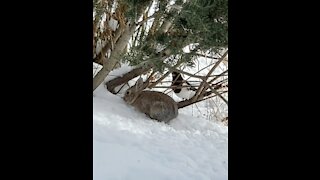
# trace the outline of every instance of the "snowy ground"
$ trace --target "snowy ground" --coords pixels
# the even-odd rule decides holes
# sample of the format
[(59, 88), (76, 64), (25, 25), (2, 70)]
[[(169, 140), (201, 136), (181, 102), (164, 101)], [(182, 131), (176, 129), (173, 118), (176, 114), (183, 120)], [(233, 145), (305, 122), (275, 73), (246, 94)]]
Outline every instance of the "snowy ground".
[[(178, 117), (172, 120), (169, 125), (151, 120), (143, 114), (136, 111), (131, 107), (125, 104), (121, 97), (109, 93), (102, 85), (95, 90), (93, 99), (94, 139), (94, 180), (201, 180), (228, 180), (228, 128), (220, 123), (203, 118), (198, 118), (192, 116), (194, 110), (190, 107), (179, 109), (179, 113)], [(126, 67), (124, 71), (128, 71), (131, 69)]]

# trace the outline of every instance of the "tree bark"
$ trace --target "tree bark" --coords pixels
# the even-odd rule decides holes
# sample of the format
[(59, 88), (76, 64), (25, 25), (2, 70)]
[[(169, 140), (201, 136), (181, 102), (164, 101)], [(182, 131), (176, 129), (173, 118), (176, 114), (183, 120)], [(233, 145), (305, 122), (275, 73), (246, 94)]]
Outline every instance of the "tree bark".
[(150, 67), (146, 67), (144, 66), (135, 69), (127, 73), (120, 77), (118, 77), (106, 83), (108, 91), (109, 91), (114, 94), (116, 94), (115, 89), (118, 86), (125, 83), (134, 78), (144, 73), (149, 71), (150, 69)]
[[(110, 58), (108, 58), (107, 63), (104, 63), (103, 67), (93, 79), (93, 91), (101, 84), (109, 73), (114, 67), (121, 57), (121, 54), (125, 48), (130, 38), (133, 34), (136, 28), (136, 25), (134, 24), (130, 27), (128, 24), (127, 26), (121, 37), (120, 37), (113, 50), (111, 53)], [(102, 61), (105, 62), (107, 61)]]

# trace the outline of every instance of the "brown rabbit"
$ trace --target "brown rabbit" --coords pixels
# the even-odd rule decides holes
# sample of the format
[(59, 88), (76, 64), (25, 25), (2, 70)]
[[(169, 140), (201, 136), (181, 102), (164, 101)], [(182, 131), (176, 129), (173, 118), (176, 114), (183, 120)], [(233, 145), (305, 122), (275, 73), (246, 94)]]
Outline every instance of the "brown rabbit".
[(143, 89), (143, 82), (142, 78), (139, 78), (135, 85), (127, 90), (124, 97), (123, 98), (126, 103), (133, 106), (138, 110), (141, 112), (145, 113), (147, 115), (152, 119), (167, 123), (178, 115), (178, 107), (176, 102), (169, 96), (163, 93), (154, 91), (142, 91)]

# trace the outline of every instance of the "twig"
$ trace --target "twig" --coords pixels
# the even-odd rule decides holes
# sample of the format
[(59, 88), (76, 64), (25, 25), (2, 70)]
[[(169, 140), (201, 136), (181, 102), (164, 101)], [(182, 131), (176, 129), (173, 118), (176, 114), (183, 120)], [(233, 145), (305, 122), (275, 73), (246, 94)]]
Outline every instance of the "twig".
[[(196, 103), (212, 98), (218, 96), (216, 95), (212, 95), (214, 96), (209, 96), (205, 98), (199, 99), (195, 100), (197, 101), (192, 101), (191, 99), (179, 102), (178, 103), (178, 108), (182, 108), (193, 104)], [(229, 91), (224, 91), (220, 93), (221, 95)]]
[(201, 82), (200, 86), (197, 91), (195, 95), (193, 96), (192, 101), (196, 101), (197, 98), (198, 100), (199, 96), (202, 96), (205, 92), (204, 86), (205, 86), (207, 80), (211, 74), (218, 66), (224, 59), (227, 55), (228, 53), (228, 49), (224, 54), (215, 64), (208, 73), (206, 77), (204, 78), (202, 84)]
[(213, 93), (217, 95), (219, 97), (228, 105), (228, 101), (222, 96), (220, 95), (222, 94), (220, 94), (213, 88), (207, 83), (209, 82), (204, 82), (208, 85), (206, 86), (210, 86), (209, 87)]
[(208, 82), (209, 84), (213, 82), (215, 80), (222, 76), (225, 76), (223, 75), (229, 71), (227, 70), (223, 72), (219, 75), (218, 75), (214, 78)]
[(136, 23), (137, 26), (140, 26), (141, 25), (150, 19), (155, 17), (159, 12), (158, 10), (157, 12), (156, 12), (152, 15), (139, 22)]
[(126, 84), (129, 84), (127, 83), (123, 84), (122, 85), (119, 89), (115, 94), (118, 94)]
[(214, 56), (204, 55), (199, 53), (195, 53), (195, 55), (207, 58), (212, 59), (218, 59), (221, 57), (212, 57)]
[[(174, 69), (179, 66), (179, 65), (183, 62), (178, 60), (177, 64), (172, 67), (169, 67), (169, 65), (167, 65), (169, 70), (167, 70), (169, 71), (165, 74), (154, 83), (149, 86), (150, 89), (154, 87), (159, 83), (171, 73), (173, 69)], [(167, 57), (162, 57), (165, 58)]]
[(172, 68), (171, 67), (172, 71), (180, 72), (178, 73), (189, 75), (187, 76), (198, 78), (203, 80), (205, 77), (206, 76), (200, 76), (189, 73), (184, 71)]
[[(212, 95), (214, 96), (209, 96), (198, 101), (196, 102), (198, 102), (212, 98), (218, 96), (216, 95)], [(222, 95), (223, 94), (227, 93), (229, 91), (222, 91), (220, 94)]]
[(167, 88), (170, 89), (168, 88), (180, 87), (178, 88), (182, 87), (180, 88), (185, 87), (193, 87), (195, 86), (187, 85), (184, 85), (180, 86), (156, 86), (152, 88)]

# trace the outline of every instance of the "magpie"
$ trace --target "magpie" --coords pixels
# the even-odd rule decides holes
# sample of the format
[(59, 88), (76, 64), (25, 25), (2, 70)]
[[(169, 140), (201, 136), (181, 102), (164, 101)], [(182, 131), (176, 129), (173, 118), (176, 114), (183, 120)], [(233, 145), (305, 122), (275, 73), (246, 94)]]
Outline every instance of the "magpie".
[(174, 71), (173, 73), (172, 71), (172, 85), (171, 83), (172, 88), (176, 95), (184, 100), (189, 99), (195, 95), (197, 89), (191, 85), (188, 81), (183, 79), (180, 73)]
[[(172, 82), (171, 87), (177, 96), (184, 100), (186, 100), (192, 98), (195, 94), (197, 90), (197, 89), (186, 80), (183, 79), (180, 73), (174, 71), (173, 73), (172, 71)], [(204, 96), (208, 96), (214, 92), (210, 91), (206, 91), (204, 94)], [(222, 84), (219, 84), (212, 88), (217, 89), (218, 89), (222, 87)], [(224, 86), (227, 87), (227, 86), (228, 85)]]

